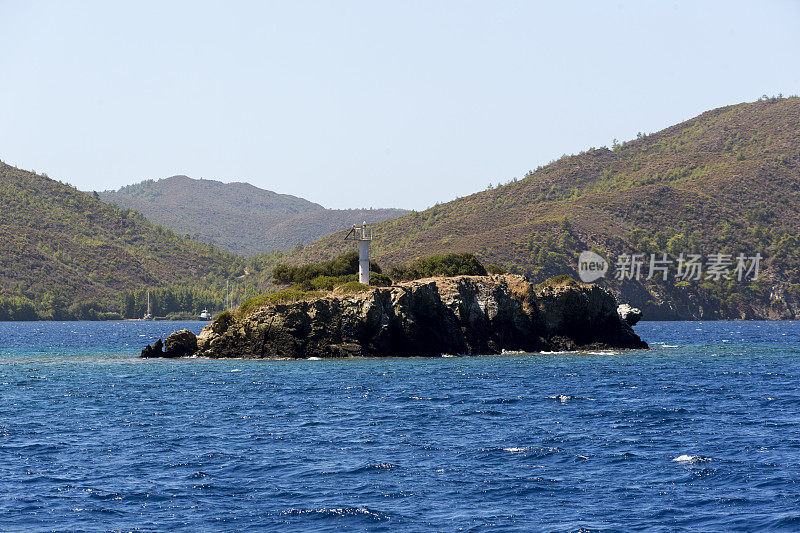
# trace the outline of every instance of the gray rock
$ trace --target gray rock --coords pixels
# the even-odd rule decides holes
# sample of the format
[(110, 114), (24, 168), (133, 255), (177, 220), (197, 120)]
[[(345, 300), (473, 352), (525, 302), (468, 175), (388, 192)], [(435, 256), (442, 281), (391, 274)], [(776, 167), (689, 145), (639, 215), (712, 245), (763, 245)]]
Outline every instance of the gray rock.
[(173, 333), (166, 338), (164, 345), (164, 357), (180, 357), (192, 355), (197, 351), (197, 338), (195, 334), (187, 329)]
[(148, 344), (142, 351), (140, 356), (143, 358), (148, 358), (163, 357), (164, 355), (162, 350), (163, 346), (163, 343), (161, 339), (158, 339), (152, 346)]

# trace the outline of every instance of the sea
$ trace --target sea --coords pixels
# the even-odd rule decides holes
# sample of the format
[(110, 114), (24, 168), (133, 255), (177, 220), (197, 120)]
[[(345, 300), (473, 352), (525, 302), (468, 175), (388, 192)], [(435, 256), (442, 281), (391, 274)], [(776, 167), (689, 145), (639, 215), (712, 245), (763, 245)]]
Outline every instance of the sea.
[(22, 531), (792, 531), (800, 531), (800, 322), (642, 322), (634, 328), (653, 348), (645, 351), (592, 351), (577, 353), (512, 353), (488, 356), (277, 361), (265, 360), (141, 360), (137, 356), (144, 345), (183, 327), (199, 333), (202, 322), (0, 322), (0, 531)]

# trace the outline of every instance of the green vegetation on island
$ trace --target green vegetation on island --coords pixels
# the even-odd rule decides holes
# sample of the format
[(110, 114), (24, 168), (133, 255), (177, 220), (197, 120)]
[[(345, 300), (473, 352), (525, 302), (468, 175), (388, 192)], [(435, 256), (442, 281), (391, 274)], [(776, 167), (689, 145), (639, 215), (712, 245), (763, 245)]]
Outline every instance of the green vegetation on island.
[[(349, 251), (331, 260), (298, 266), (280, 263), (272, 270), (275, 283), (286, 284), (310, 282), (318, 278), (333, 278), (357, 274), (359, 267), (359, 257), (357, 251)], [(381, 268), (376, 262), (370, 262), (370, 270), (374, 273), (383, 273)]]
[(488, 274), (487, 270), (479, 260), (471, 253), (435, 255), (417, 260), (405, 266), (398, 266), (392, 269), (391, 274), (392, 279), (402, 281), (441, 276), (442, 277), (450, 277), (462, 275), (469, 275), (484, 276)]
[[(285, 304), (317, 298), (333, 293), (341, 295), (364, 291), (370, 288), (359, 282), (357, 273), (359, 265), (358, 252), (350, 251), (330, 260), (298, 266), (279, 264), (273, 269), (273, 281), (277, 284), (291, 286), (269, 294), (259, 295), (244, 302), (237, 310), (236, 316), (240, 318), (248, 315), (252, 310), (269, 305)], [(389, 286), (398, 281), (406, 281), (431, 277), (449, 277), (465, 275), (487, 276), (487, 270), (473, 254), (448, 254), (423, 258), (405, 267), (394, 267), (390, 276), (383, 274), (381, 266), (374, 262), (370, 262), (370, 286)], [(490, 270), (499, 271), (497, 266)]]

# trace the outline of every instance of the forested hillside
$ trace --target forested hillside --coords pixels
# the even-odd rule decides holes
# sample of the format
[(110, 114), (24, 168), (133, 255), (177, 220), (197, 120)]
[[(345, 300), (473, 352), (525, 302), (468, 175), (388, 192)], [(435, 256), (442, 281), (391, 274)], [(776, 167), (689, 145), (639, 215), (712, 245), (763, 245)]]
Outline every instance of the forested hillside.
[(135, 211), (116, 208), (70, 186), (37, 174), (0, 163), (0, 320), (41, 318), (50, 319), (135, 317), (143, 315), (147, 290), (151, 288), (155, 313), (162, 314), (177, 311), (193, 312), (201, 308), (221, 309), (226, 280), (234, 280), (234, 291), (256, 293), (261, 271), (277, 256), (263, 256), (246, 260), (207, 244), (190, 239), (151, 223)]
[(297, 197), (261, 189), (246, 183), (222, 183), (214, 180), (194, 179), (184, 176), (175, 176), (157, 181), (149, 180), (114, 191), (99, 192), (102, 200), (141, 212), (150, 220), (182, 234), (187, 234), (201, 241), (210, 243), (234, 253), (250, 256), (275, 250), (287, 251), (299, 244), (307, 244), (331, 233), (364, 221), (376, 222), (398, 217), (408, 212), (400, 209), (367, 209), (333, 210)]
[[(719, 108), (654, 134), (640, 134), (636, 140), (564, 157), (509, 183), (374, 226), (373, 256), (386, 266), (437, 253), (474, 252), (484, 261), (527, 273), (537, 280), (564, 273), (576, 274), (578, 252), (594, 249), (613, 263), (606, 279), (601, 281), (624, 298), (644, 308), (650, 318), (800, 317), (800, 98), (763, 98), (758, 101)], [(681, 254), (697, 253), (707, 259), (712, 254), (763, 254), (759, 280), (706, 279), (705, 271), (699, 280), (676, 279), (674, 264), (668, 279), (614, 281), (614, 262), (622, 254), (668, 254), (673, 261)], [(292, 258), (296, 262), (315, 261), (334, 256), (347, 247), (339, 234), (320, 240)]]

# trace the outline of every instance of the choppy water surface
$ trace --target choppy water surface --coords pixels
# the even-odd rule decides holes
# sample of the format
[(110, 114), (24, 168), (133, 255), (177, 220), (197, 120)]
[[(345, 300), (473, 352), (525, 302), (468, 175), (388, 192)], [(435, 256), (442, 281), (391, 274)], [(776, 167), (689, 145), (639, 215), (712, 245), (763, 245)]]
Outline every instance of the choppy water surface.
[(800, 323), (642, 323), (635, 329), (654, 346), (650, 352), (512, 355), (483, 357), (298, 361), (138, 360), (140, 346), (183, 326), (198, 331), (202, 323), (0, 323), (0, 530), (342, 530), (637, 530), (800, 530)]

